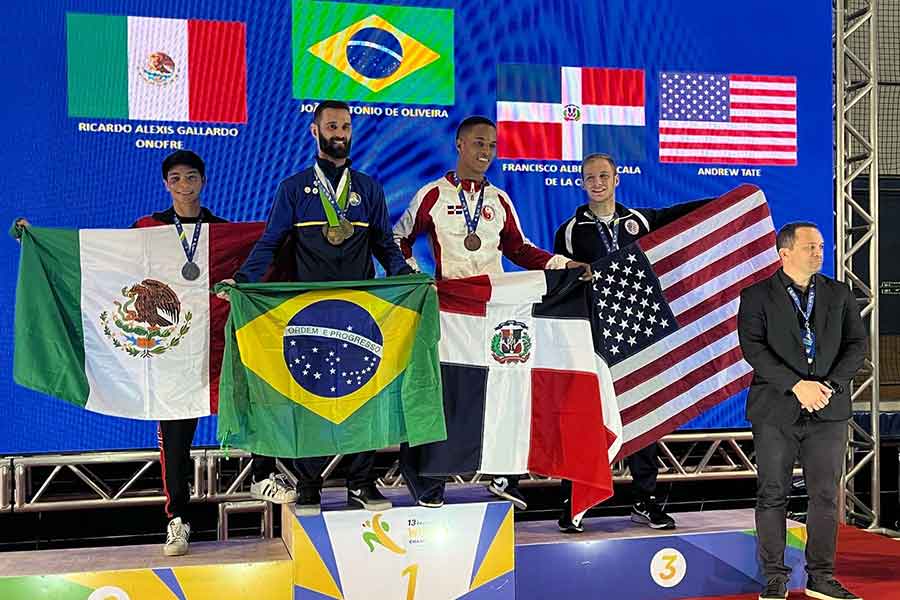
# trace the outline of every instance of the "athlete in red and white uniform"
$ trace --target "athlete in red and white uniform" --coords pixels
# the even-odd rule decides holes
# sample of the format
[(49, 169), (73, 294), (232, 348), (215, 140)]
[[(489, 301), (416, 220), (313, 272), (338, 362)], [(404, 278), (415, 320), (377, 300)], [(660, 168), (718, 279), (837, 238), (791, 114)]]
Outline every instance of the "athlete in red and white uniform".
[[(457, 130), (456, 143), (458, 158), (456, 170), (421, 188), (394, 228), (394, 236), (404, 256), (413, 268), (419, 269), (412, 255), (412, 246), (417, 236), (426, 235), (432, 251), (437, 279), (459, 278), (503, 272), (502, 257), (525, 269), (534, 270), (584, 267), (589, 274), (589, 266), (563, 256), (552, 254), (531, 244), (522, 231), (518, 217), (508, 194), (486, 181), (485, 174), (496, 154), (497, 132), (495, 123), (485, 117), (473, 116), (462, 121)], [(404, 444), (401, 448), (401, 468), (408, 487), (415, 500), (422, 506), (437, 507), (443, 505), (444, 479), (420, 475), (417, 466), (417, 452)], [(488, 489), (494, 494), (510, 501), (518, 508), (524, 509), (528, 506), (518, 487), (518, 475), (499, 476), (495, 475)]]
[[(412, 257), (412, 244), (419, 235), (426, 234), (435, 262), (435, 277), (449, 279), (504, 272), (501, 259), (505, 256), (520, 267), (531, 270), (566, 268), (569, 259), (561, 255), (554, 255), (531, 244), (522, 231), (518, 216), (507, 194), (501, 189), (487, 182), (481, 173), (470, 173), (461, 163), (457, 169), (426, 185), (420, 189), (394, 228), (395, 239), (399, 244), (405, 258), (415, 267)], [(456, 182), (458, 177), (472, 218), (484, 185), (484, 196), (475, 233), (481, 241), (480, 247), (472, 252), (463, 245), (468, 231)], [(480, 149), (483, 155), (492, 157), (494, 150)], [(484, 168), (491, 163), (489, 158)]]

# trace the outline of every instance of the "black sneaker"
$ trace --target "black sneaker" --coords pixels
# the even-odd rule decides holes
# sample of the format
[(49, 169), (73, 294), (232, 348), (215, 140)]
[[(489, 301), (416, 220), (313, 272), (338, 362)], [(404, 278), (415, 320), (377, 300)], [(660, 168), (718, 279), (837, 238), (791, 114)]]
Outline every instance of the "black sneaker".
[(527, 509), (527, 503), (518, 486), (517, 482), (512, 482), (506, 477), (494, 477), (488, 487), (488, 490), (493, 494), (509, 501), (518, 509), (523, 510)]
[(806, 596), (821, 600), (862, 600), (861, 597), (844, 588), (837, 580), (831, 578), (820, 580), (809, 579), (805, 590)]
[(294, 510), (295, 516), (316, 516), (320, 514), (321, 510), (321, 494), (319, 488), (307, 488), (301, 487), (297, 492), (297, 498)]
[(381, 511), (389, 509), (392, 507), (391, 501), (384, 497), (374, 484), (370, 484), (357, 489), (348, 488), (348, 504), (352, 506), (356, 505), (371, 511)]
[(662, 510), (653, 497), (637, 502), (632, 506), (631, 519), (633, 522), (645, 524), (654, 529), (674, 529), (676, 525), (674, 519)]
[(443, 490), (439, 490), (425, 497), (420, 497), (417, 502), (419, 506), (430, 508), (441, 508), (444, 504)]
[(571, 503), (568, 501), (564, 501), (563, 511), (558, 521), (558, 526), (561, 532), (566, 533), (582, 533), (584, 529), (581, 519), (575, 520), (571, 514)]
[(782, 577), (773, 577), (768, 579), (768, 582), (762, 593), (759, 595), (758, 600), (784, 600), (788, 597), (787, 580)]

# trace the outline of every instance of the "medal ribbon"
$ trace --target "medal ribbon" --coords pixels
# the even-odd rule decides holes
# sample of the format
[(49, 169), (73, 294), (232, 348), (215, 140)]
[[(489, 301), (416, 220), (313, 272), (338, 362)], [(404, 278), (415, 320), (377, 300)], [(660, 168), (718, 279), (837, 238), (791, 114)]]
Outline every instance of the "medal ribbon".
[(347, 211), (347, 201), (350, 191), (350, 184), (349, 167), (345, 168), (339, 181), (337, 191), (335, 191), (330, 182), (323, 172), (318, 164), (314, 165), (315, 176), (318, 184), (319, 194), (328, 224), (333, 227), (338, 226), (341, 218), (345, 218)]
[(202, 211), (196, 223), (190, 247), (188, 245), (184, 228), (177, 214), (173, 212), (173, 221), (183, 248), (188, 263), (192, 263), (195, 255), (202, 227)]
[(810, 321), (812, 317), (815, 297), (815, 285), (813, 281), (809, 288), (809, 292), (805, 311), (803, 308), (799, 297), (793, 287), (788, 286), (787, 291), (798, 311), (804, 319), (805, 332), (802, 340), (808, 364), (812, 364), (816, 354), (815, 343), (815, 334), (812, 330)]
[(600, 237), (606, 249), (608, 255), (619, 250), (618, 236), (620, 227), (619, 223), (621, 219), (614, 216), (613, 220), (608, 224), (602, 221), (591, 211), (587, 209), (586, 213), (593, 221), (598, 231)]
[(453, 177), (454, 181), (462, 208), (464, 217), (466, 222), (467, 232), (471, 234), (475, 233), (480, 219), (483, 205), (485, 188), (489, 185), (488, 181), (485, 179), (482, 184), (479, 196), (475, 208), (473, 217), (469, 210), (466, 197), (462, 187), (462, 183), (454, 172)]

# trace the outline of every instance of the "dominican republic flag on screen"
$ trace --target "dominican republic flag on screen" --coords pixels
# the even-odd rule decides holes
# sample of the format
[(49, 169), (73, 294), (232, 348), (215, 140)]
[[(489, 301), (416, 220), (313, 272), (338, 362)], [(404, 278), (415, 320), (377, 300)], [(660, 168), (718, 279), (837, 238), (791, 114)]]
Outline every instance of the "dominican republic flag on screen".
[(512, 159), (555, 160), (580, 161), (585, 152), (610, 152), (623, 161), (639, 161), (645, 157), (645, 99), (644, 70), (630, 69), (514, 64), (500, 64), (498, 68), (497, 91), (498, 157)]
[(573, 505), (576, 514), (608, 498), (612, 492), (610, 461), (620, 446), (620, 427), (610, 373), (604, 361), (596, 354), (589, 317), (589, 286), (572, 270), (518, 272), (439, 282), (441, 331), (440, 352), (447, 441), (420, 446), (420, 469), (424, 474), (445, 475), (477, 471), (488, 474), (513, 474), (531, 472), (574, 480)]
[(747, 387), (753, 372), (742, 356), (737, 336), (737, 316), (740, 290), (774, 274), (781, 265), (775, 247), (775, 231), (763, 191), (747, 183), (592, 265), (594, 272), (594, 327), (600, 355), (605, 358), (611, 371), (623, 429), (623, 445), (619, 456), (626, 456), (659, 439), (707, 409)]

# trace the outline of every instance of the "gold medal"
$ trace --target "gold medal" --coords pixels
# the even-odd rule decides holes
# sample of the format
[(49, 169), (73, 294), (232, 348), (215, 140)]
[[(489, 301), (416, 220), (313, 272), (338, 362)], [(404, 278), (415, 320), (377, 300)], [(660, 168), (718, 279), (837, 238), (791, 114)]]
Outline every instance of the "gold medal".
[(346, 239), (345, 233), (341, 226), (331, 226), (327, 223), (323, 225), (322, 231), (325, 238), (331, 245), (338, 246), (342, 244)]
[(353, 235), (354, 231), (354, 227), (352, 223), (344, 217), (340, 217), (339, 226), (344, 236), (344, 240), (349, 239)]

